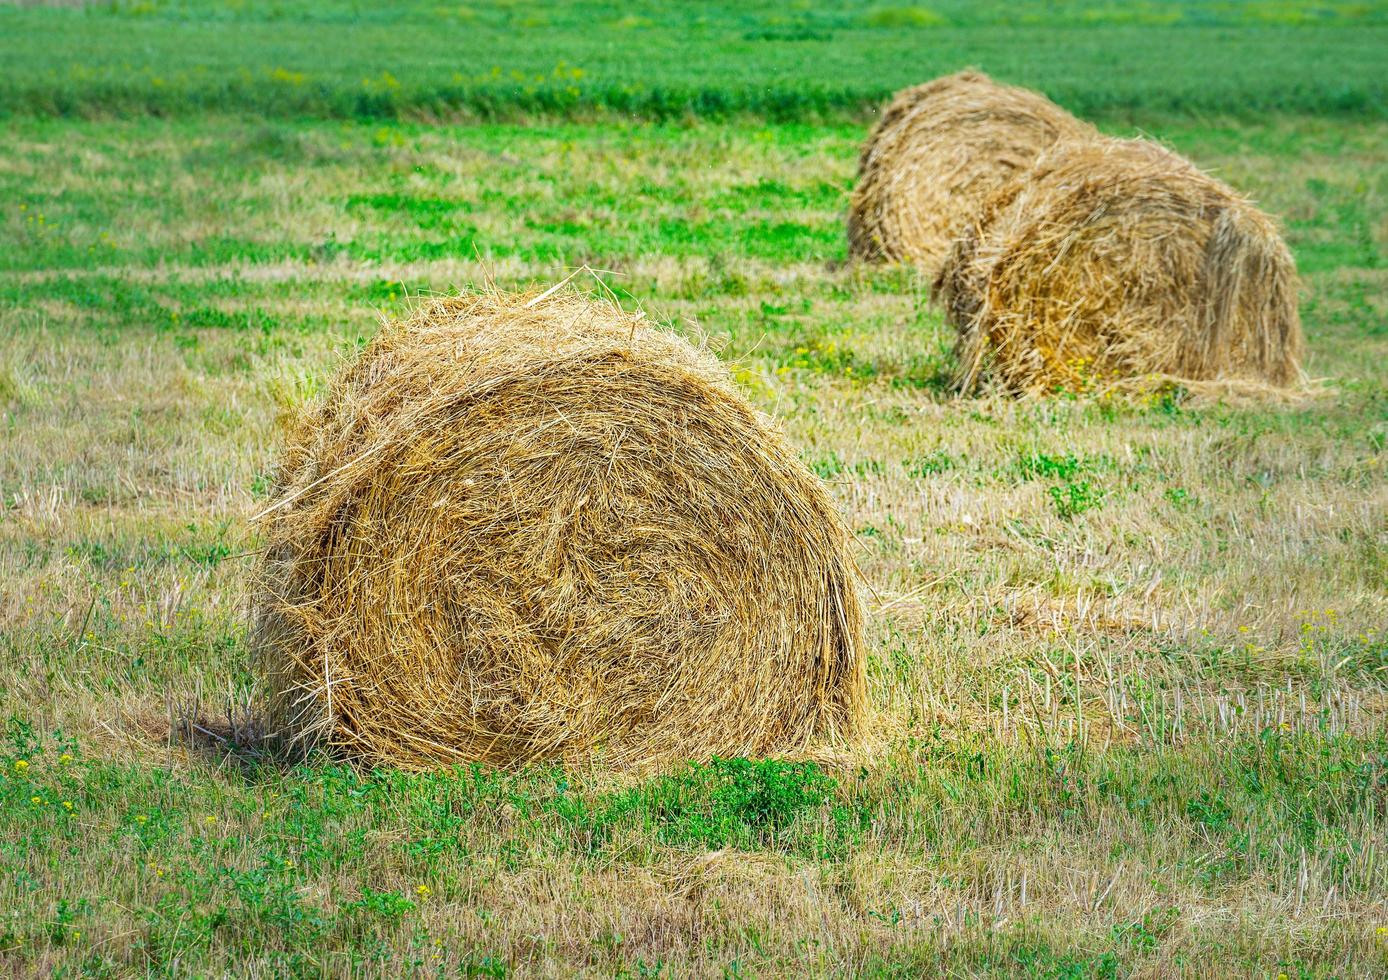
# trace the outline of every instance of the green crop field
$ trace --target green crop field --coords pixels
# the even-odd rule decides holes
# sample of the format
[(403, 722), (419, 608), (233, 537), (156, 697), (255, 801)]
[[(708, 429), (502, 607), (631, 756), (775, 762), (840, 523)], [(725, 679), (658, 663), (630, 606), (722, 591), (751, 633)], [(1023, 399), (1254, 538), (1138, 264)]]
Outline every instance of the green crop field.
[[(48, 3), (0, 7), (0, 973), (19, 975), (859, 976), (1381, 976), (1388, 967), (1388, 472), (1388, 4), (1330, 2), (785, 4), (264, 3)], [(346, 355), (421, 296), (476, 286), (550, 284), (584, 265), (625, 303), (719, 351), (752, 402), (775, 415), (857, 533), (871, 612), (869, 677), (876, 707), (896, 734), (879, 758), (857, 767), (788, 760), (714, 760), (638, 777), (582, 767), (406, 774), (263, 750), (247, 625), (258, 533), (248, 520), (266, 498), (279, 418), (313, 399)], [(1284, 403), (1196, 401), (1177, 388), (1140, 400), (959, 398), (948, 391), (952, 337), (913, 271), (847, 264), (843, 217), (873, 107), (895, 87), (969, 65), (1041, 89), (1112, 134), (1155, 136), (1249, 194), (1280, 220), (1300, 267), (1310, 395)]]
[(351, 0), (211, 3), (204, 0), (119, 0), (103, 3), (59, 2), (36, 9), (0, 9), (0, 99), (20, 111), (85, 116), (116, 114), (190, 115), (217, 109), (283, 116), (481, 118), (608, 113), (664, 117), (752, 114), (783, 121), (863, 112), (896, 88), (969, 65), (1045, 90), (1074, 111), (1258, 114), (1271, 110), (1383, 117), (1388, 89), (1382, 62), (1388, 39), (1388, 4), (1381, 2), (1242, 0), (1126, 3), (940, 0), (924, 6), (861, 1), (816, 5), (806, 1), (700, 4), (657, 2), (547, 4), (523, 0), (468, 5), (421, 0), (371, 6)]

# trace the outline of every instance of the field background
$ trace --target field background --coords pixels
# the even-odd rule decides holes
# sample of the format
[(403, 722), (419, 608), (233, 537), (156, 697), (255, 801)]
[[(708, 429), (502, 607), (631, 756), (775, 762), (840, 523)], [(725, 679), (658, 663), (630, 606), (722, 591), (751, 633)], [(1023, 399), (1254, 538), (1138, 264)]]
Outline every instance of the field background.
[[(0, 970), (16, 974), (762, 975), (1379, 976), (1388, 968), (1388, 121), (1383, 68), (1388, 12), (1384, 3), (1026, 3), (1007, 4), (570, 4), (121, 3), (0, 6), (0, 793)], [(717, 348), (756, 405), (776, 414), (858, 532), (874, 613), (871, 681), (893, 744), (867, 767), (733, 759), (637, 779), (590, 771), (368, 773), (317, 759), (295, 765), (260, 753), (245, 615), (257, 539), (246, 520), (265, 496), (278, 416), (310, 400), (340, 360), (416, 297), (492, 280), (505, 287), (552, 281), (587, 263), (628, 303)], [(969, 65), (1038, 87), (1111, 133), (1155, 135), (1250, 194), (1281, 219), (1299, 264), (1314, 397), (1285, 405), (1195, 404), (1174, 390), (1135, 404), (1094, 397), (1019, 402), (948, 394), (950, 336), (912, 272), (846, 266), (842, 219), (872, 107), (894, 87)]]

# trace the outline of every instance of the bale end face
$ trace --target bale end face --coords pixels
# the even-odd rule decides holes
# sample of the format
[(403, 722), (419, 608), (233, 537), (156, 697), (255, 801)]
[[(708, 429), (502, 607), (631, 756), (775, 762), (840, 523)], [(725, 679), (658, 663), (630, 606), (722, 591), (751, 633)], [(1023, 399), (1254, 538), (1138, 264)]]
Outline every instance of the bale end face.
[(849, 255), (865, 261), (902, 261), (917, 265), (927, 277), (934, 277), (953, 242), (983, 200), (1020, 169), (1024, 169), (1058, 139), (1086, 136), (1094, 131), (1036, 92), (998, 84), (979, 72), (964, 71), (898, 92), (888, 104), (861, 151), (858, 182), (853, 192), (848, 217)]
[(570, 296), (481, 296), (440, 301), (382, 333), (290, 431), (270, 512), (258, 618), (261, 655), (292, 728), (371, 762), (415, 768), (468, 761), (504, 765), (597, 756), (618, 768), (715, 755), (761, 755), (845, 742), (858, 732), (865, 708), (861, 606), (850, 540), (823, 488), (764, 418), (745, 403), (716, 359), (614, 307)]

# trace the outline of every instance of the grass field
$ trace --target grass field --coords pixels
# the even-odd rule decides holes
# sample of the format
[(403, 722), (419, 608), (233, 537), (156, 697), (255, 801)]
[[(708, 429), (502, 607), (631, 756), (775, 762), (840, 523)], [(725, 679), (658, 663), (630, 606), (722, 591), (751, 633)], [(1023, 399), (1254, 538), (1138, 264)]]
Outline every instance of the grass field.
[[(1380, 976), (1388, 965), (1388, 124), (1372, 60), (1388, 33), (1379, 4), (1218, 4), (1021, 7), (715, 8), (702, 28), (658, 7), (590, 5), (561, 15), (522, 5), (420, 9), (398, 25), (367, 10), (353, 29), (345, 5), (125, 4), (1, 11), (0, 107), (0, 495), (0, 970), (16, 974), (760, 975)], [(246, 611), (257, 537), (246, 520), (266, 494), (278, 415), (313, 397), (340, 359), (416, 296), (490, 280), (504, 286), (553, 281), (584, 263), (662, 322), (715, 345), (756, 405), (775, 413), (857, 530), (873, 608), (871, 686), (895, 737), (885, 756), (862, 769), (731, 759), (637, 779), (588, 770), (462, 771), (416, 776), (258, 755)], [(1151, 132), (1251, 194), (1282, 219), (1299, 264), (1314, 397), (1287, 404), (1196, 404), (1172, 390), (1143, 401), (956, 399), (946, 391), (951, 337), (910, 271), (846, 267), (842, 217), (867, 119), (855, 107), (893, 85), (971, 62), (1050, 89), (1115, 133)], [(568, 63), (598, 78), (572, 105), (500, 87), (468, 89), (427, 119), (447, 39), (434, 24), (455, 16), (475, 27), (458, 35), (464, 74)], [(401, 101), (352, 104), (346, 93), (388, 66)], [(298, 103), (255, 74), (278, 66), (310, 77)], [(255, 84), (200, 81), (193, 64), (246, 66)], [(631, 15), (629, 44), (586, 27)], [(745, 39), (776, 16), (772, 28), (824, 37)], [(621, 118), (620, 85), (647, 119)], [(684, 31), (707, 62), (674, 49)]]

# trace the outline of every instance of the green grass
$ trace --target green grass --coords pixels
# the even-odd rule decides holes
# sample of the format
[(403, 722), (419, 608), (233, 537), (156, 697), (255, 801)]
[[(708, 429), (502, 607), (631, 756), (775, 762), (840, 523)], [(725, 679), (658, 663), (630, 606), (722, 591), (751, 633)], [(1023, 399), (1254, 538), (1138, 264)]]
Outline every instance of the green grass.
[(525, 1), (475, 5), (416, 2), (375, 7), (343, 2), (120, 2), (0, 9), (0, 55), (8, 69), (0, 83), (0, 109), (22, 113), (84, 115), (149, 113), (168, 116), (232, 110), (279, 116), (493, 118), (596, 113), (660, 118), (751, 114), (781, 121), (865, 112), (895, 88), (969, 65), (1042, 89), (1073, 110), (1091, 115), (1234, 112), (1251, 118), (1270, 110), (1382, 116), (1386, 105), (1381, 53), (1388, 41), (1388, 6), (1382, 3), (1191, 0), (1180, 3), (975, 3), (959, 0), (897, 5), (866, 0), (822, 8), (806, 3), (699, 4), (586, 2), (560, 5)]
[[(1377, 61), (1387, 27), (1381, 4), (966, 4), (843, 7), (419, 6), (126, 4), (0, 11), (0, 338), (0, 971), (26, 975), (682, 975), (1373, 976), (1388, 963), (1388, 478), (1388, 133)], [(582, 264), (656, 321), (713, 345), (756, 406), (773, 413), (857, 532), (872, 605), (870, 685), (886, 747), (870, 764), (731, 758), (633, 778), (584, 767), (404, 774), (264, 752), (245, 612), (259, 539), (246, 520), (266, 499), (278, 417), (314, 398), (342, 357), (427, 292), (553, 282)], [(970, 62), (1039, 85), (1116, 133), (1150, 132), (1249, 193), (1282, 220), (1302, 274), (1309, 371), (1325, 393), (1294, 405), (1195, 403), (1175, 389), (1139, 403), (1080, 397), (1024, 402), (950, 395), (951, 336), (911, 271), (846, 266), (842, 222), (864, 124), (857, 114), (893, 86)], [(575, 85), (507, 81), (510, 70), (552, 73), (562, 57)]]
[[(490, 884), (503, 871), (563, 864), (571, 875), (596, 875), (617, 863), (635, 877), (676, 857), (699, 858), (689, 882), (797, 869), (827, 887), (854, 890), (849, 854), (926, 855), (939, 888), (964, 900), (984, 888), (995, 899), (991, 914), (961, 921), (955, 941), (932, 948), (896, 939), (919, 910), (890, 890), (859, 895), (882, 969), (918, 964), (1058, 974), (1065, 959), (1120, 966), (1150, 961), (1183, 917), (1179, 894), (1216, 895), (1235, 884), (1291, 889), (1307, 865), (1326, 870), (1349, 891), (1372, 890), (1381, 879), (1369, 837), (1381, 832), (1388, 779), (1388, 740), (1274, 732), (1186, 749), (1001, 751), (995, 744), (921, 743), (871, 773), (834, 779), (809, 763), (727, 761), (692, 767), (624, 789), (604, 791), (581, 777), (542, 769), (514, 775), (475, 769), (420, 775), (362, 773), (320, 762), (290, 769), (248, 762), (189, 784), (168, 771), (87, 758), (80, 744), (11, 723), (8, 750), (0, 755), (6, 905), (41, 913), (8, 918), (0, 945), (11, 959), (39, 950), (81, 972), (164, 971), (181, 961), (211, 972), (476, 971), (468, 975), (507, 975), (511, 926), (488, 904), (507, 899)], [(1025, 916), (1028, 901), (1043, 906), (1058, 881), (1002, 879), (969, 856), (998, 849), (1051, 850), (1058, 838), (1073, 847), (1100, 847), (1120, 869), (1167, 855), (1156, 904), (1144, 909), (1114, 909), (1113, 924), (1057, 946), (1028, 929), (998, 932), (990, 922)], [(1201, 932), (1234, 969), (1295, 964), (1313, 976), (1340, 963), (1334, 954), (1295, 955), (1283, 943), (1262, 950), (1253, 934)], [(590, 938), (598, 963), (617, 972), (653, 965), (613, 930)], [(713, 961), (738, 962), (744, 946), (713, 943), (701, 951)], [(103, 885), (73, 888), (75, 856)], [(1087, 900), (1097, 912), (1109, 896), (1090, 881)], [(468, 909), (465, 923), (437, 913), (451, 903)], [(767, 864), (745, 865), (757, 853)]]

